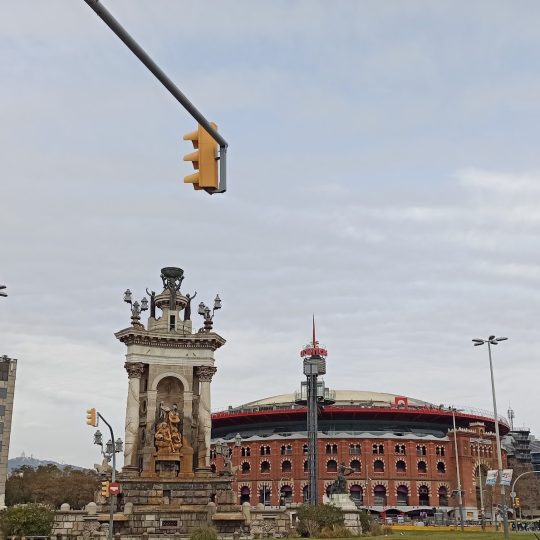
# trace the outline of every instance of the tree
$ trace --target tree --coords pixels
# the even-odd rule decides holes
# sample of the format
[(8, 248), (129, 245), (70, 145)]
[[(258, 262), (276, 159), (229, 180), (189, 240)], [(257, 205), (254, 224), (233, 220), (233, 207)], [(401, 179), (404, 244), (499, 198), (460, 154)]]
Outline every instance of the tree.
[(54, 465), (45, 465), (34, 469), (25, 465), (13, 472), (6, 482), (6, 505), (11, 505), (29, 503), (43, 503), (57, 508), (63, 503), (67, 503), (73, 508), (78, 509), (83, 507), (94, 499), (94, 493), (98, 489), (100, 478), (93, 470), (79, 470), (67, 467), (62, 470)]
[(49, 536), (52, 529), (54, 517), (54, 512), (52, 508), (46, 505), (39, 504), (16, 505), (5, 509), (0, 512), (0, 529), (4, 538), (12, 536)]

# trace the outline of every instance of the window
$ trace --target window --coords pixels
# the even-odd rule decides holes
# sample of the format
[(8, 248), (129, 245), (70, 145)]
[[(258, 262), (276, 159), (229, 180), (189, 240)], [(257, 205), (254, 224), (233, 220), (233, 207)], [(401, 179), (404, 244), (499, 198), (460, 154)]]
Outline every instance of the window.
[(418, 462), (418, 473), (422, 474), (426, 474), (427, 472), (427, 465), (425, 461), (422, 461)]
[(441, 446), (437, 446), (436, 449), (436, 455), (439, 456), (444, 456), (445, 454), (445, 448)]
[(384, 471), (384, 462), (381, 460), (375, 460), (373, 468), (374, 472), (379, 473), (385, 472)]
[(246, 474), (246, 475), (250, 473), (250, 463), (246, 462), (243, 462), (241, 466), (241, 470), (242, 474)]
[(265, 505), (270, 505), (270, 489), (268, 486), (264, 486), (260, 488), (259, 493), (259, 502)]
[(337, 472), (338, 464), (337, 466), (337, 461), (332, 459), (327, 462), (327, 464), (326, 468), (327, 472), (331, 472), (332, 473)]
[(445, 463), (443, 462), (438, 462), (437, 465), (437, 472), (441, 474), (444, 474), (446, 471)]
[(210, 451), (210, 459), (216, 459), (216, 452), (215, 448), (212, 448)]
[(419, 489), (419, 505), (422, 506), (428, 506), (430, 505), (429, 494), (429, 490), (427, 486), (420, 486)]
[(293, 453), (292, 445), (282, 445), (280, 451), (281, 455), (292, 455)]
[(241, 452), (241, 456), (244, 457), (249, 457), (250, 455), (250, 447), (242, 447)]
[(396, 454), (405, 455), (406, 453), (406, 449), (405, 445), (401, 444), (399, 444), (395, 446), (395, 452)]
[(0, 399), (3, 399), (7, 398), (7, 388), (0, 388)]
[(309, 445), (305, 444), (303, 446), (303, 454), (307, 454), (308, 452), (308, 446)]
[(361, 445), (359, 444), (350, 444), (349, 447), (349, 453), (352, 455), (357, 455), (361, 454)]
[(260, 455), (270, 455), (270, 447), (268, 446), (261, 446), (260, 451)]
[(287, 460), (286, 460), (282, 462), (281, 467), (281, 471), (284, 473), (290, 473), (292, 470), (292, 466), (291, 461)]
[(350, 466), (354, 473), (357, 473), (361, 471), (361, 464), (359, 460), (355, 459), (350, 462)]
[(175, 315), (170, 315), (169, 318), (169, 329), (170, 331), (174, 331), (175, 329)]
[(417, 445), (416, 449), (417, 453), (417, 456), (425, 456), (427, 455), (427, 451), (426, 446), (422, 445)]
[(353, 501), (357, 504), (363, 504), (363, 491), (361, 486), (355, 484), (350, 486), (350, 496)]
[(398, 460), (396, 463), (396, 472), (399, 473), (405, 473), (406, 471), (406, 462), (403, 460)]
[(397, 506), (408, 506), (409, 504), (409, 490), (407, 486), (401, 485), (397, 487), (397, 496), (396, 503), (397, 501)]
[(211, 469), (212, 473), (216, 473), (216, 466), (213, 462), (211, 465)]
[(309, 471), (309, 462), (306, 460), (305, 460), (303, 465), (303, 469), (304, 473), (310, 472)]
[(270, 472), (270, 463), (267, 461), (262, 461), (260, 467), (260, 469), (261, 473), (265, 474)]
[(303, 500), (304, 503), (309, 502), (309, 485), (305, 485), (303, 488), (302, 492)]
[(326, 447), (326, 454), (337, 454), (338, 452), (338, 448), (337, 444), (327, 444)]
[(280, 505), (284, 505), (292, 502), (292, 497), (293, 491), (291, 486), (289, 485), (283, 485), (280, 490)]
[(387, 502), (386, 487), (381, 485), (376, 485), (374, 488), (374, 504), (378, 506), (386, 506)]
[(250, 502), (250, 488), (246, 486), (245, 486), (241, 488), (240, 493), (240, 504), (242, 504), (245, 502)]
[(444, 506), (444, 507), (448, 506), (448, 495), (447, 488), (443, 486), (441, 486), (438, 491), (439, 501), (439, 506)]
[(384, 445), (380, 444), (375, 444), (372, 446), (373, 452), (373, 454), (384, 454)]

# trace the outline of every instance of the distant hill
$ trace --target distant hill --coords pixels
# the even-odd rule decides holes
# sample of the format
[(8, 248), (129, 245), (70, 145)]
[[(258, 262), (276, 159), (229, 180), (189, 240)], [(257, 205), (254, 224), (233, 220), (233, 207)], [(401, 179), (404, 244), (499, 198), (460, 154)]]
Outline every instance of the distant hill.
[(63, 464), (50, 460), (42, 460), (35, 458), (32, 456), (28, 457), (24, 455), (24, 454), (18, 457), (9, 459), (8, 462), (8, 475), (12, 473), (15, 470), (23, 466), (31, 467), (36, 469), (40, 466), (48, 465), (51, 464), (56, 466), (60, 469), (64, 469), (66, 467), (72, 467), (73, 469), (82, 470), (83, 468), (78, 466)]

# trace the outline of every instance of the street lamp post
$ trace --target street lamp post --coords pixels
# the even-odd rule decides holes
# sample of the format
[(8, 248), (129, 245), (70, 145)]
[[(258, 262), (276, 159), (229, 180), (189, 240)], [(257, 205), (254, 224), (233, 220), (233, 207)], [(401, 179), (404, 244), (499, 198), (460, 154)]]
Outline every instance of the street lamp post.
[[(496, 437), (497, 451), (499, 484), (501, 481), (503, 468), (501, 444), (498, 419), (495, 389), (491, 349), (491, 345), (498, 345), (499, 342), (509, 339), (505, 337), (496, 337), (492, 335), (485, 340), (483, 339), (473, 339), (474, 346), (480, 346), (487, 343), (488, 347), (492, 394), (494, 413), (494, 420)], [(505, 540), (509, 540), (509, 526), (506, 499), (505, 486), (500, 484), (500, 490), (502, 499), (503, 527)]]
[[(478, 470), (478, 474), (480, 493), (480, 499), (481, 525), (482, 531), (485, 531), (485, 513), (483, 493), (482, 474), (481, 464), (479, 461)], [(479, 457), (480, 455), (480, 445), (478, 442), (477, 447), (477, 451)]]
[[(123, 441), (119, 438), (115, 440), (112, 426), (107, 421), (98, 411), (97, 416), (108, 426), (110, 433), (110, 439), (103, 448), (102, 435), (99, 430), (94, 433), (94, 444), (95, 444), (101, 447), (101, 452), (108, 463), (112, 459), (112, 468), (111, 479), (112, 483), (116, 483), (116, 454), (123, 451)], [(110, 495), (109, 520), (108, 540), (112, 540), (113, 536), (114, 510), (114, 506), (115, 496)]]
[(463, 499), (461, 479), (460, 473), (459, 456), (457, 438), (457, 433), (455, 417), (456, 408), (452, 407), (452, 413), (454, 436), (454, 443), (456, 462), (456, 466), (458, 489), (458, 496), (460, 516), (460, 524), (461, 532), (464, 532), (464, 518)]

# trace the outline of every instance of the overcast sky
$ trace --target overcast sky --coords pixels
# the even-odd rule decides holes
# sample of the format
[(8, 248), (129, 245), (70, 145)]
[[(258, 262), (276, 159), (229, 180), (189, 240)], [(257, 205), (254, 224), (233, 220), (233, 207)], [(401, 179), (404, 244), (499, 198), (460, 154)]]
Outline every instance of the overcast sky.
[(492, 409), (487, 349), (472, 347), (471, 338), (496, 334), (510, 337), (493, 352), (499, 409), (504, 415), (511, 402), (518, 423), (540, 434), (537, 397), (539, 385), (540, 229), (540, 3), (531, 1), (347, 2), (160, 1), (104, 0), (109, 9), (208, 118), (216, 122), (229, 144), (229, 192), (212, 197), (181, 182), (191, 170), (181, 157), (191, 150), (182, 137), (195, 123), (82, 0), (0, 2), (0, 282), (8, 285), (9, 298), (0, 299), (0, 352), (19, 360), (10, 456), (26, 454), (87, 466), (99, 460), (84, 410), (96, 405), (122, 435), (128, 377), (123, 368), (125, 348), (112, 334), (129, 325), (129, 308), (121, 299), (128, 286), (139, 299), (146, 287), (159, 290), (161, 266), (181, 266), (187, 275), (182, 289), (209, 303), (218, 291), (224, 302), (214, 326), (228, 341), (217, 353), (212, 408), (216, 409), (298, 389), (302, 375), (299, 351), (310, 336), (312, 312), (316, 315), (320, 340), (329, 348), (327, 384), (334, 389), (361, 389), (402, 394), (437, 403)]

